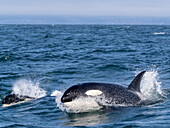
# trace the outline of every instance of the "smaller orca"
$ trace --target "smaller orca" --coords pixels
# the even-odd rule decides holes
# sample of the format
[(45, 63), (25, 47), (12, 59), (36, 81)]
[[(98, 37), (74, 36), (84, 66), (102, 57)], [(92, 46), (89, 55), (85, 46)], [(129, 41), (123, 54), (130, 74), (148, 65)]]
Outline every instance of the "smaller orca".
[(5, 107), (13, 105), (20, 103), (22, 103), (26, 101), (36, 99), (28, 96), (23, 96), (16, 94), (11, 94), (7, 96), (6, 96), (4, 100), (2, 100), (2, 106)]
[(145, 100), (145, 96), (141, 93), (140, 88), (141, 79), (146, 71), (143, 71), (137, 75), (128, 87), (128, 88), (116, 84), (104, 83), (84, 83), (75, 85), (71, 87), (66, 90), (61, 98), (61, 102), (68, 108), (71, 110), (81, 111), (81, 110), (86, 108), (89, 109), (93, 109), (91, 110), (97, 109), (97, 110), (104, 107), (105, 106), (110, 106), (114, 107), (121, 106), (137, 106), (141, 104), (141, 101)]

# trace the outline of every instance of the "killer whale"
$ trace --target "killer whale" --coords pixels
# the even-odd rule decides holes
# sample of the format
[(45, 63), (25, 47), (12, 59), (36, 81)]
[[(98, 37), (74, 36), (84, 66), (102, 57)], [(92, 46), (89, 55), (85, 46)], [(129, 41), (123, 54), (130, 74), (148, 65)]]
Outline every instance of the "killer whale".
[[(99, 109), (103, 107), (104, 106), (114, 106), (112, 107), (121, 106), (137, 106), (141, 104), (141, 101), (145, 100), (145, 98), (143, 94), (142, 94), (140, 90), (140, 86), (141, 80), (143, 76), (146, 71), (142, 71), (144, 72), (140, 72), (134, 79), (126, 89), (126, 87), (115, 84), (105, 83), (85, 83), (74, 85), (69, 88), (66, 90), (61, 98), (61, 102), (67, 107), (71, 110), (77, 109), (75, 110), (78, 111), (83, 108), (94, 109)], [(83, 99), (86, 98), (90, 98), (90, 101), (88, 100)]]
[(31, 100), (35, 99), (35, 98), (27, 96), (23, 96), (16, 94), (11, 94), (7, 96), (2, 100), (2, 107), (6, 107), (17, 104), (25, 102)]

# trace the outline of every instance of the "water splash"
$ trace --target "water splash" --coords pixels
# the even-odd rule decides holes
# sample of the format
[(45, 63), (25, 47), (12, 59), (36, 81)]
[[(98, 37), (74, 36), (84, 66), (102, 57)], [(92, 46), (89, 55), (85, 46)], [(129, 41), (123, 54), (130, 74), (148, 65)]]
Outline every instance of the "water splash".
[(40, 88), (39, 86), (39, 82), (35, 82), (35, 84), (33, 81), (25, 79), (21, 79), (15, 82), (17, 83), (14, 84), (12, 93), (24, 96), (27, 96), (35, 98), (40, 98), (46, 96), (46, 91)]
[[(159, 75), (157, 70), (156, 69), (152, 69), (148, 71), (144, 74), (144, 75), (141, 82), (141, 90), (142, 94), (146, 96), (147, 99), (153, 100), (160, 99), (160, 97), (163, 97), (164, 95), (161, 88), (161, 82), (159, 80)], [(136, 75), (140, 72), (136, 71)]]
[(63, 111), (67, 110), (66, 109), (66, 107), (62, 104), (61, 99), (61, 98), (63, 94), (61, 91), (55, 90), (51, 95), (51, 96), (55, 96), (56, 98), (56, 100), (55, 100), (57, 104), (57, 107)]

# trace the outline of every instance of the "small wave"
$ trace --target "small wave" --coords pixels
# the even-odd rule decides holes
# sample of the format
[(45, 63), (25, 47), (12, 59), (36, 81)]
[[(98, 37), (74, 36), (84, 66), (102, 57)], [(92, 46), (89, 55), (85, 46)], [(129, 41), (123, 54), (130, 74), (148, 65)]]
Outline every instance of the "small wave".
[(24, 96), (27, 96), (35, 98), (40, 98), (46, 96), (46, 91), (40, 88), (39, 86), (39, 82), (35, 82), (35, 84), (33, 81), (25, 79), (21, 79), (19, 80), (14, 84), (12, 93)]
[(164, 32), (156, 32), (152, 34), (156, 35), (163, 35), (167, 33)]

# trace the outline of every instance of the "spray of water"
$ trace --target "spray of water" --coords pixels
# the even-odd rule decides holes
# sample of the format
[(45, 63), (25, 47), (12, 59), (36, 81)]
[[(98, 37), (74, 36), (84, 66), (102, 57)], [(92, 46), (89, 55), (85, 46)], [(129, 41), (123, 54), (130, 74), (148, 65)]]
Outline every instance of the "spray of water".
[(35, 98), (40, 98), (46, 96), (46, 91), (40, 88), (39, 86), (39, 82), (35, 82), (35, 84), (33, 81), (25, 79), (21, 79), (15, 82), (17, 83), (14, 84), (12, 93), (24, 96), (27, 96)]
[[(164, 95), (161, 88), (161, 82), (159, 82), (159, 75), (157, 71), (158, 70), (152, 69), (148, 71), (144, 74), (144, 75), (141, 82), (141, 91), (143, 95), (147, 97), (147, 99), (154, 100), (159, 99), (159, 98), (164, 96)], [(136, 75), (139, 73), (137, 70)]]

